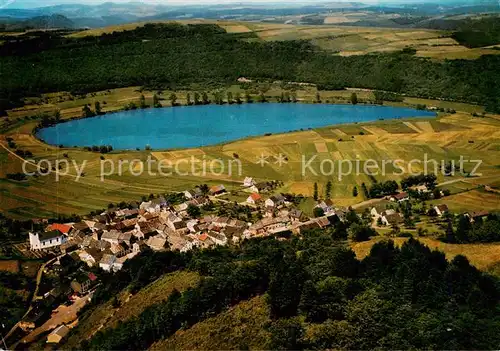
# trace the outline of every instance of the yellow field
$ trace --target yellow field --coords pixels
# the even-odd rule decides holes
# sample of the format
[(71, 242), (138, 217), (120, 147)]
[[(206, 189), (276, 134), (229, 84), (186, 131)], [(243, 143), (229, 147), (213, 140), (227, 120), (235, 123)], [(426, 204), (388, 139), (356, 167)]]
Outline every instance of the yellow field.
[[(472, 264), (479, 269), (485, 271), (492, 271), (500, 262), (500, 244), (449, 244), (430, 238), (417, 238), (420, 241), (431, 249), (436, 249), (445, 253), (448, 260), (452, 259), (457, 255), (465, 255)], [(366, 242), (354, 243), (351, 246), (355, 252), (358, 259), (362, 259), (368, 255), (373, 244), (382, 240), (387, 240), (381, 237), (378, 237)], [(409, 239), (403, 238), (391, 238), (395, 243), (396, 245), (400, 246)]]

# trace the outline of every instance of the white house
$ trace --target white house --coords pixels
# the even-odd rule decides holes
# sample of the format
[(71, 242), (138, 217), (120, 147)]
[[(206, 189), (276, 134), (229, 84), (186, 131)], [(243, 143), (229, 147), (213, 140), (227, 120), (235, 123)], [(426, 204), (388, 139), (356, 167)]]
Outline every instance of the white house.
[(448, 206), (445, 204), (440, 204), (436, 206), (435, 205), (434, 210), (435, 210), (437, 215), (441, 217), (447, 212), (448, 212)]
[(251, 177), (245, 177), (243, 184), (244, 187), (251, 187), (255, 185), (256, 184), (253, 178)]
[(58, 230), (53, 230), (39, 233), (37, 232), (34, 233), (30, 232), (29, 233), (30, 250), (38, 250), (47, 249), (53, 247), (59, 246), (62, 244), (67, 242), (67, 237), (63, 233)]
[(262, 200), (261, 196), (257, 193), (252, 193), (246, 200), (247, 203), (255, 205), (256, 204), (259, 202), (263, 201)]
[(285, 198), (281, 195), (274, 195), (265, 201), (265, 206), (268, 207), (278, 207), (284, 204), (285, 200)]
[(106, 254), (104, 254), (99, 264), (99, 267), (104, 270), (108, 272), (110, 272), (113, 267), (114, 262), (115, 264), (116, 258), (114, 255)]

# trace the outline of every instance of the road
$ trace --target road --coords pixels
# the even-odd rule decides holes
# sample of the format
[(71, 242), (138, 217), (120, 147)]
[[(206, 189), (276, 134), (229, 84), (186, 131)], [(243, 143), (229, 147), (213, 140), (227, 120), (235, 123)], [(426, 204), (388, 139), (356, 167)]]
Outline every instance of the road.
[(42, 264), (40, 268), (37, 273), (36, 282), (36, 286), (30, 301), (29, 303), (29, 307), (28, 309), (21, 319), (21, 320), (16, 323), (5, 336), (5, 339), (8, 339), (10, 335), (16, 331), (19, 326), (20, 321), (22, 321), (28, 314), (32, 309), (33, 307), (33, 302), (38, 299), (38, 292), (42, 277), (43, 277), (43, 272), (45, 268), (47, 265), (52, 263), (59, 258), (63, 256), (64, 255), (60, 255)]

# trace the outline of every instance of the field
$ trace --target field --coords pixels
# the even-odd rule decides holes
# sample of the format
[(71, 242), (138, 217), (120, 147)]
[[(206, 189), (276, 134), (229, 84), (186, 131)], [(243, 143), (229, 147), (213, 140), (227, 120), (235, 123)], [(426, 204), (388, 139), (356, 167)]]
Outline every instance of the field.
[[(417, 238), (420, 241), (431, 249), (435, 249), (444, 252), (448, 260), (452, 259), (457, 255), (465, 255), (471, 263), (480, 270), (486, 271), (500, 276), (500, 244), (496, 243), (492, 244), (449, 244), (430, 238)], [(366, 242), (354, 243), (351, 246), (355, 252), (358, 259), (361, 259), (368, 255), (373, 244), (385, 239), (378, 237)], [(407, 239), (405, 238), (391, 238), (397, 246), (401, 246)]]
[[(335, 26), (337, 23), (350, 22), (354, 19), (352, 14), (347, 13), (346, 15), (325, 17), (325, 25), (299, 25), (268, 23), (197, 20), (190, 20), (176, 21), (182, 23), (215, 23), (224, 28), (230, 33), (243, 33), (252, 32), (256, 34), (261, 41), (305, 39), (310, 40), (324, 50), (337, 54), (346, 56), (353, 55), (363, 55), (368, 53), (397, 51), (409, 47), (416, 49), (418, 56), (441, 60), (448, 59), (474, 59), (486, 54), (497, 55), (500, 51), (490, 47), (471, 49), (458, 44), (455, 40), (450, 37), (450, 33), (444, 31), (421, 29), (382, 28), (347, 26)], [(72, 37), (79, 37), (91, 35), (99, 35), (116, 31), (131, 30), (145, 23), (134, 23), (88, 30), (71, 34)], [(356, 16), (363, 15), (357, 11)]]
[[(7, 173), (22, 172), (22, 159), (5, 146), (0, 149), (1, 172), (0, 185), (1, 210), (10, 216), (18, 218), (49, 217), (59, 213), (87, 213), (93, 210), (105, 208), (108, 204), (139, 199), (145, 195), (170, 191), (181, 191), (201, 183), (214, 184), (223, 183), (229, 190), (239, 188), (243, 177), (251, 176), (259, 180), (281, 180), (285, 183), (281, 191), (312, 195), (313, 183), (318, 182), (321, 194), (328, 179), (333, 182), (332, 197), (338, 206), (351, 205), (363, 200), (363, 196), (352, 197), (353, 187), (372, 182), (362, 169), (368, 160), (400, 160), (424, 159), (441, 161), (458, 160), (460, 156), (472, 160), (483, 160), (479, 170), (482, 176), (474, 178), (440, 176), (438, 181), (449, 187), (454, 187), (452, 196), (444, 200), (454, 210), (499, 209), (500, 194), (479, 194), (477, 189), (483, 185), (494, 185), (500, 181), (498, 162), (500, 154), (500, 120), (497, 116), (473, 117), (470, 112), (481, 113), (482, 109), (476, 106), (417, 99), (411, 99), (407, 103), (425, 103), (429, 106), (441, 106), (458, 110), (455, 114), (443, 114), (437, 119), (382, 120), (375, 122), (333, 126), (311, 130), (244, 139), (226, 144), (187, 150), (162, 150), (127, 152), (113, 152), (104, 156), (77, 148), (58, 148), (44, 144), (31, 135), (31, 129), (37, 123), (29, 121), (19, 127), (7, 130), (5, 135), (14, 139), (19, 149), (30, 151), (34, 154), (34, 163), (45, 158), (53, 163), (57, 160), (66, 160), (81, 166), (85, 160), (84, 175), (77, 180), (77, 173), (73, 167), (46, 176), (30, 177), (25, 181), (14, 181), (5, 179)], [(174, 175), (165, 177), (146, 174), (136, 178), (132, 173), (136, 168), (124, 168), (121, 174), (114, 173), (101, 179), (100, 169), (108, 170), (106, 162), (137, 159), (145, 162), (150, 155), (154, 160), (189, 161), (192, 156), (209, 164), (211, 160), (222, 159), (226, 165), (233, 161), (236, 153), (241, 164), (241, 170), (236, 167), (232, 175), (210, 176), (190, 173), (185, 176)], [(107, 100), (106, 109), (119, 108), (124, 102), (139, 98), (140, 93), (136, 87), (96, 93), (70, 101), (57, 102), (57, 96), (45, 97), (49, 103), (40, 106), (52, 109), (60, 108), (65, 119), (80, 109), (79, 104)], [(321, 92), (322, 101), (346, 101), (352, 92), (340, 91)], [(315, 87), (305, 87), (297, 91), (298, 98), (304, 102), (313, 102), (316, 92)], [(340, 160), (351, 160), (353, 168), (352, 174), (340, 175)], [(375, 179), (400, 179), (402, 176), (392, 175), (395, 165), (387, 164), (386, 175), (375, 175)], [(372, 99), (372, 92), (357, 90), (361, 101)], [(272, 86), (266, 94), (270, 96), (279, 96), (279, 88)], [(255, 164), (262, 155), (268, 157), (271, 162), (261, 165)], [(423, 166), (415, 163), (410, 168), (415, 172), (423, 172)], [(19, 115), (33, 113), (31, 109), (8, 112)], [(287, 159), (281, 165), (273, 162), (280, 154)], [(187, 92), (178, 92), (179, 100), (182, 104)], [(466, 163), (465, 172), (471, 172), (474, 164)], [(36, 169), (35, 164), (27, 164), (26, 169), (31, 172)], [(181, 166), (180, 171), (190, 171), (190, 164)], [(322, 161), (325, 166), (325, 175), (319, 174)], [(149, 101), (152, 92), (143, 92)], [(303, 165), (312, 158), (309, 169)], [(231, 90), (238, 91), (239, 87), (234, 85)], [(332, 161), (335, 169), (328, 168)]]

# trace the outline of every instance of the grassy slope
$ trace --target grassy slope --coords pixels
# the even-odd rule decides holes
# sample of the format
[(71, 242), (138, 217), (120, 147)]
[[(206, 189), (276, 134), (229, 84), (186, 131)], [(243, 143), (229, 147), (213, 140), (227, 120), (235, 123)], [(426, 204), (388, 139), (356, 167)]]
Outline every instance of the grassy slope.
[(264, 296), (259, 296), (243, 302), (220, 314), (196, 324), (192, 327), (186, 330), (180, 330), (171, 337), (156, 343), (152, 345), (151, 350), (164, 350), (168, 349), (189, 350), (218, 350), (241, 349), (267, 349), (266, 344), (269, 339), (269, 333), (264, 330), (265, 324), (269, 322), (269, 311)]
[(121, 304), (119, 308), (113, 308), (111, 300), (105, 303), (100, 305), (81, 319), (77, 328), (73, 330), (70, 336), (64, 346), (65, 349), (72, 349), (77, 348), (80, 342), (89, 338), (104, 326), (106, 328), (114, 327), (120, 321), (124, 321), (140, 314), (144, 309), (153, 304), (167, 299), (171, 292), (175, 289), (182, 291), (193, 286), (198, 282), (199, 278), (198, 274), (184, 271), (181, 271), (165, 275), (142, 289), (135, 295), (131, 295), (125, 290), (117, 297)]

